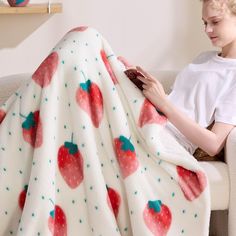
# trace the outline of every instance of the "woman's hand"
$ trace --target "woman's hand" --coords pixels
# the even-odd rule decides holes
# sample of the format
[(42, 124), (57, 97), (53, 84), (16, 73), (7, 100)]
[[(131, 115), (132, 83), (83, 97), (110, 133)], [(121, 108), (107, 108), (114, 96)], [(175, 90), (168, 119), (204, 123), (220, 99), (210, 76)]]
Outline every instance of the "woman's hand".
[(148, 73), (144, 71), (141, 67), (137, 66), (136, 69), (144, 75), (145, 77), (138, 76), (138, 79), (142, 81), (144, 83), (143, 88), (143, 93), (146, 98), (158, 109), (164, 113), (165, 113), (165, 109), (167, 102), (168, 104), (167, 96), (161, 83), (154, 77)]

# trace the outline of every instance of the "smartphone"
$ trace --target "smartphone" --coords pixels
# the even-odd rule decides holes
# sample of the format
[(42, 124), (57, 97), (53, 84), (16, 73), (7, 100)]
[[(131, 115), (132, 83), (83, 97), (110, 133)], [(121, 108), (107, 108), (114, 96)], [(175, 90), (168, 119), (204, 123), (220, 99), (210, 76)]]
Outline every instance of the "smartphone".
[(124, 72), (129, 79), (142, 91), (143, 89), (142, 85), (145, 84), (142, 81), (137, 78), (138, 76), (145, 77), (141, 72), (137, 71), (137, 69), (133, 68), (131, 68), (124, 71)]

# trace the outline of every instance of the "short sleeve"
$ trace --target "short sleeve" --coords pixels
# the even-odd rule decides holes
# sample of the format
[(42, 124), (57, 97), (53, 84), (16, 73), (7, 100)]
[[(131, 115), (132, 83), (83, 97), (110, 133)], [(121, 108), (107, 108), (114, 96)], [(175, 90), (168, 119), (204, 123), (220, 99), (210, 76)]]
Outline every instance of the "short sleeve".
[(217, 122), (221, 122), (229, 124), (236, 125), (236, 84), (226, 92), (225, 93), (219, 100), (216, 107), (215, 112), (215, 121)]

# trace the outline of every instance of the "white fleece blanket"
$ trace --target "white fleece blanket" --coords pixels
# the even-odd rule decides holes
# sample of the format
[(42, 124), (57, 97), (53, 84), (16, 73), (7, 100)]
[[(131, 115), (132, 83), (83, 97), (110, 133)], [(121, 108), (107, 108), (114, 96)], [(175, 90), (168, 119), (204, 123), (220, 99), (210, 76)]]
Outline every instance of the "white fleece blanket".
[(87, 27), (78, 27), (65, 35), (35, 72), (30, 80), (18, 89), (0, 109), (0, 235), (35, 236), (90, 236), (129, 236), (162, 236), (166, 235), (207, 236), (209, 223), (210, 207), (209, 186), (206, 176), (198, 163), (165, 129), (166, 117), (162, 116), (124, 74), (125, 66), (119, 61), (106, 41), (95, 29)]

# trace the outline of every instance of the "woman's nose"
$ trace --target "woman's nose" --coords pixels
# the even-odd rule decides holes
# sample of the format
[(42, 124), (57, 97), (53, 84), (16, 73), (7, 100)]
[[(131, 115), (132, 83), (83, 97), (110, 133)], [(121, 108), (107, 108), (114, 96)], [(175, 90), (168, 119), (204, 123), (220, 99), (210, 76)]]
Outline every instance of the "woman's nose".
[(212, 25), (211, 27), (208, 23), (205, 27), (205, 32), (208, 33), (213, 32), (213, 30)]

